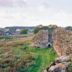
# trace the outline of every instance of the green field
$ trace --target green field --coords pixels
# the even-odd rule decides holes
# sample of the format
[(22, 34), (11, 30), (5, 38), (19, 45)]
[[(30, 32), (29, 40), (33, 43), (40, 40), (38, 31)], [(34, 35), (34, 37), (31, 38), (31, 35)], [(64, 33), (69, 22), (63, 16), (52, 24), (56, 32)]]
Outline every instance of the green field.
[[(21, 46), (17, 48), (13, 48), (13, 51), (15, 55), (20, 56), (20, 58), (23, 58), (21, 59), (26, 60), (24, 59), (30, 56), (32, 56), (33, 60), (32, 58), (32, 62), (31, 60), (29, 67), (28, 65), (27, 68), (25, 66), (20, 68), (19, 67), (17, 72), (41, 72), (48, 67), (48, 66), (52, 61), (53, 63), (54, 58), (55, 60), (56, 55), (52, 48), (41, 48), (43, 49), (39, 48), (35, 48), (27, 47), (22, 46), (21, 48)], [(28, 58), (28, 59), (29, 59), (30, 58)]]
[(14, 46), (4, 47), (0, 47), (0, 72), (43, 72), (43, 70), (47, 68), (50, 63), (53, 62), (56, 57), (56, 55), (53, 49), (54, 48), (33, 48), (28, 45), (24, 44), (26, 45)]

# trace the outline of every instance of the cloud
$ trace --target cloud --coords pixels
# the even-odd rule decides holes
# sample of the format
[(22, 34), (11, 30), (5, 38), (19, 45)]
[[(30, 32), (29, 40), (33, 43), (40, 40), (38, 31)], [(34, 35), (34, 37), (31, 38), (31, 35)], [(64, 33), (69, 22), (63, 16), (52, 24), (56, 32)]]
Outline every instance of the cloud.
[[(46, 25), (51, 24), (57, 24), (61, 26), (63, 26), (72, 25), (72, 19), (71, 21), (72, 17), (72, 13), (69, 9), (70, 9), (72, 10), (69, 5), (67, 7), (66, 3), (67, 4), (66, 2), (64, 6), (63, 5), (65, 1), (67, 2), (67, 0), (61, 0), (58, 2), (58, 0), (0, 0), (0, 27), (11, 26), (19, 25), (26, 26), (26, 25), (28, 26), (35, 25), (33, 26), (40, 24)], [(67, 8), (66, 10), (64, 9)], [(70, 11), (71, 13), (69, 13)]]
[(11, 6), (12, 4), (12, 0), (0, 0), (0, 6)]
[(25, 6), (26, 2), (26, 0), (0, 0), (0, 6), (5, 7), (20, 7)]
[(52, 24), (56, 24), (60, 26), (66, 26), (71, 25), (72, 21), (71, 18), (72, 20), (72, 14), (69, 14), (62, 11), (56, 13), (53, 11), (52, 13), (53, 8), (52, 10), (50, 9), (48, 9), (48, 13), (45, 9), (45, 11), (39, 11), (38, 9), (38, 12), (35, 8), (35, 10), (29, 9), (31, 10), (27, 9), (23, 9), (17, 8), (13, 9), (15, 8), (10, 9), (12, 8), (5, 9), (7, 8), (3, 9), (3, 12), (1, 8), (0, 15), (0, 27), (11, 26), (22, 26), (20, 25), (24, 26), (28, 25), (26, 26), (35, 26), (40, 24), (47, 25)]
[(5, 7), (33, 7), (31, 8), (36, 7), (38, 7), (43, 6), (47, 8), (48, 6), (48, 1), (46, 0), (0, 0), (0, 6)]

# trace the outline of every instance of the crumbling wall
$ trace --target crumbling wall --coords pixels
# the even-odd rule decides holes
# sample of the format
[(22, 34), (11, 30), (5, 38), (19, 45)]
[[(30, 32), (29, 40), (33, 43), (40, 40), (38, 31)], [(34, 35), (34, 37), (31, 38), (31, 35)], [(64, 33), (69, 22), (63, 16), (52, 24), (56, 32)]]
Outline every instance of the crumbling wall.
[(48, 30), (41, 30), (33, 37), (32, 42), (33, 40), (33, 45), (37, 47), (44, 48), (48, 46)]
[(53, 33), (53, 47), (59, 56), (66, 55), (68, 55), (72, 53), (72, 32), (67, 31), (63, 28), (60, 27), (56, 29)]
[(42, 29), (34, 36), (32, 42), (33, 40), (33, 45), (37, 47), (43, 48), (47, 48), (48, 47), (48, 43), (49, 45), (51, 42), (51, 44), (58, 55), (58, 56), (67, 55), (71, 54), (72, 52), (72, 32), (65, 29), (65, 28), (54, 26), (49, 26), (47, 30), (46, 28), (46, 30)]
[(55, 25), (51, 25), (47, 26), (42, 26), (40, 27), (40, 31), (36, 34), (35, 35), (32, 40), (33, 42), (33, 46), (39, 47), (41, 48), (45, 48), (49, 47), (47, 46), (52, 47), (53, 41), (52, 37), (53, 33), (53, 29), (54, 30), (58, 27)]
[(59, 57), (55, 59), (55, 61), (51, 64), (50, 65), (47, 69), (47, 70), (44, 71), (49, 72), (71, 72), (67, 69), (69, 69), (69, 65), (72, 64), (71, 60), (72, 62), (71, 57), (72, 59), (72, 32), (70, 31), (65, 30), (64, 28), (59, 27), (57, 28), (53, 31), (53, 36), (52, 34), (53, 39), (52, 37), (53, 41), (53, 47)]
[[(50, 26), (48, 30), (41, 30), (34, 36), (33, 40), (34, 46), (36, 46), (37, 48), (37, 46), (41, 48), (43, 48), (47, 47), (49, 42), (52, 43), (53, 47), (56, 52), (58, 56), (58, 58), (51, 64), (50, 65), (44, 72), (70, 72), (68, 70), (70, 63), (71, 65), (72, 51), (72, 31), (66, 30), (65, 28), (59, 27), (53, 28), (53, 26)], [(51, 39), (53, 40), (50, 40)]]

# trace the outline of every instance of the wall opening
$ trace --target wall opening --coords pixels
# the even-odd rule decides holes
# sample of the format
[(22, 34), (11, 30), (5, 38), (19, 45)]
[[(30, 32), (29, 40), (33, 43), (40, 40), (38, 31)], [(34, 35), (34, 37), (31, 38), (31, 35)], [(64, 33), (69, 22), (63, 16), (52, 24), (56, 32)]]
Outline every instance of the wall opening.
[(52, 46), (52, 44), (50, 43), (48, 43), (48, 48), (51, 48)]

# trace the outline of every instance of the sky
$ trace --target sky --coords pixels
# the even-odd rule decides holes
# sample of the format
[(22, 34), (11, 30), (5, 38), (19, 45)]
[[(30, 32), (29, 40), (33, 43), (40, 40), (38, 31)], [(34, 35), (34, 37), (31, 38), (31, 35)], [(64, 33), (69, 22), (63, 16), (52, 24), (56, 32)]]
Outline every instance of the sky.
[(48, 25), (51, 24), (61, 26), (72, 26), (72, 0), (0, 0), (0, 27), (13, 26), (35, 26), (40, 24), (44, 25)]

